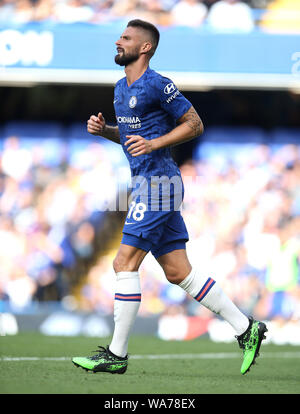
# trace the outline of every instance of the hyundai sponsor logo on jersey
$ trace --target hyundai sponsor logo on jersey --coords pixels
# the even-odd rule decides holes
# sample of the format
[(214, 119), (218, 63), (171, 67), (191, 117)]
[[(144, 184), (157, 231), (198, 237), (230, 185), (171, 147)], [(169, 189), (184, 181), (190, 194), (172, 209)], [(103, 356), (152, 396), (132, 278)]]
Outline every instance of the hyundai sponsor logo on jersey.
[(169, 97), (168, 98), (166, 101), (168, 104), (174, 100), (179, 94), (180, 93), (178, 89), (177, 89), (174, 94), (173, 94)]
[(167, 94), (169, 94), (175, 91), (176, 89), (176, 85), (175, 87), (174, 83), (170, 83), (166, 85), (164, 89), (164, 93)]
[(179, 94), (180, 93), (176, 86), (175, 86), (173, 82), (171, 82), (166, 85), (164, 89), (164, 93), (167, 95), (170, 95), (172, 92), (172, 95), (167, 98), (166, 101), (168, 104), (174, 100)]

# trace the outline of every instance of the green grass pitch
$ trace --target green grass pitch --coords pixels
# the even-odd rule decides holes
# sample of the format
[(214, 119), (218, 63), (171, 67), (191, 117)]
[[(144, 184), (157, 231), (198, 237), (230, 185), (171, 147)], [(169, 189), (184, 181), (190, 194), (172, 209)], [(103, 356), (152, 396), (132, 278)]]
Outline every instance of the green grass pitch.
[(241, 362), (241, 352), (236, 343), (226, 344), (215, 343), (204, 337), (185, 342), (175, 341), (164, 341), (151, 336), (132, 336), (130, 342), (130, 362), (127, 372), (123, 375), (114, 375), (107, 373), (91, 373), (75, 367), (71, 362), (71, 357), (92, 355), (92, 351), (99, 345), (108, 345), (110, 338), (65, 337), (49, 337), (36, 333), (21, 333), (15, 336), (5, 336), (0, 338), (0, 394), (173, 394), (300, 394), (300, 347), (284, 345), (278, 346), (263, 343), (257, 363), (251, 369), (249, 373), (243, 376), (239, 373)]

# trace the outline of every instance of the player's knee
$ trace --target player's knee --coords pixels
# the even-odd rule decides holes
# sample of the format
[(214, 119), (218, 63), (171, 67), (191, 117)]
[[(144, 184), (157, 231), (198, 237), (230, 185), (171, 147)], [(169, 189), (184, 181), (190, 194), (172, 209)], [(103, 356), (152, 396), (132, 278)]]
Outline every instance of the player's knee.
[(178, 272), (174, 271), (175, 272), (166, 272), (165, 275), (167, 279), (170, 283), (178, 285), (178, 284), (182, 282), (183, 278)]
[(113, 261), (113, 268), (116, 274), (117, 273), (123, 271), (125, 264), (124, 260), (122, 260), (118, 255)]

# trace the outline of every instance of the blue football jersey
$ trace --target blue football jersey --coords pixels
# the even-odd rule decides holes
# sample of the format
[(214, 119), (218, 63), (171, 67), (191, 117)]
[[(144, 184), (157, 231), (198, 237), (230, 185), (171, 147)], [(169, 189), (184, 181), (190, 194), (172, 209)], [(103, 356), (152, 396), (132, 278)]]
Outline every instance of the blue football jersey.
[(124, 152), (129, 162), (132, 176), (143, 176), (147, 181), (154, 176), (165, 176), (169, 177), (180, 176), (180, 170), (171, 155), (169, 148), (162, 148), (147, 154), (134, 157), (127, 151), (127, 147), (124, 145), (127, 140), (126, 135), (139, 135), (149, 140), (159, 137), (171, 131), (176, 125), (176, 120), (188, 111), (192, 105), (179, 91), (172, 81), (168, 78), (164, 77), (148, 67), (144, 74), (129, 87), (127, 83), (126, 76), (116, 83), (114, 94), (114, 105), (117, 123), (119, 128), (120, 136), (120, 141), (123, 147)]

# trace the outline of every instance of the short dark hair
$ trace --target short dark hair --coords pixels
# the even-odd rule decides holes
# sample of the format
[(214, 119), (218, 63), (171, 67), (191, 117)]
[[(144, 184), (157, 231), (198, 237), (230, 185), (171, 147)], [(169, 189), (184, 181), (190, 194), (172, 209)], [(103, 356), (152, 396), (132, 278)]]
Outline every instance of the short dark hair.
[(158, 45), (160, 37), (160, 34), (157, 28), (152, 24), (148, 22), (139, 19), (135, 19), (128, 22), (127, 27), (135, 27), (140, 28), (150, 33), (152, 42), (152, 48), (150, 52), (148, 53), (152, 56), (153, 56)]

